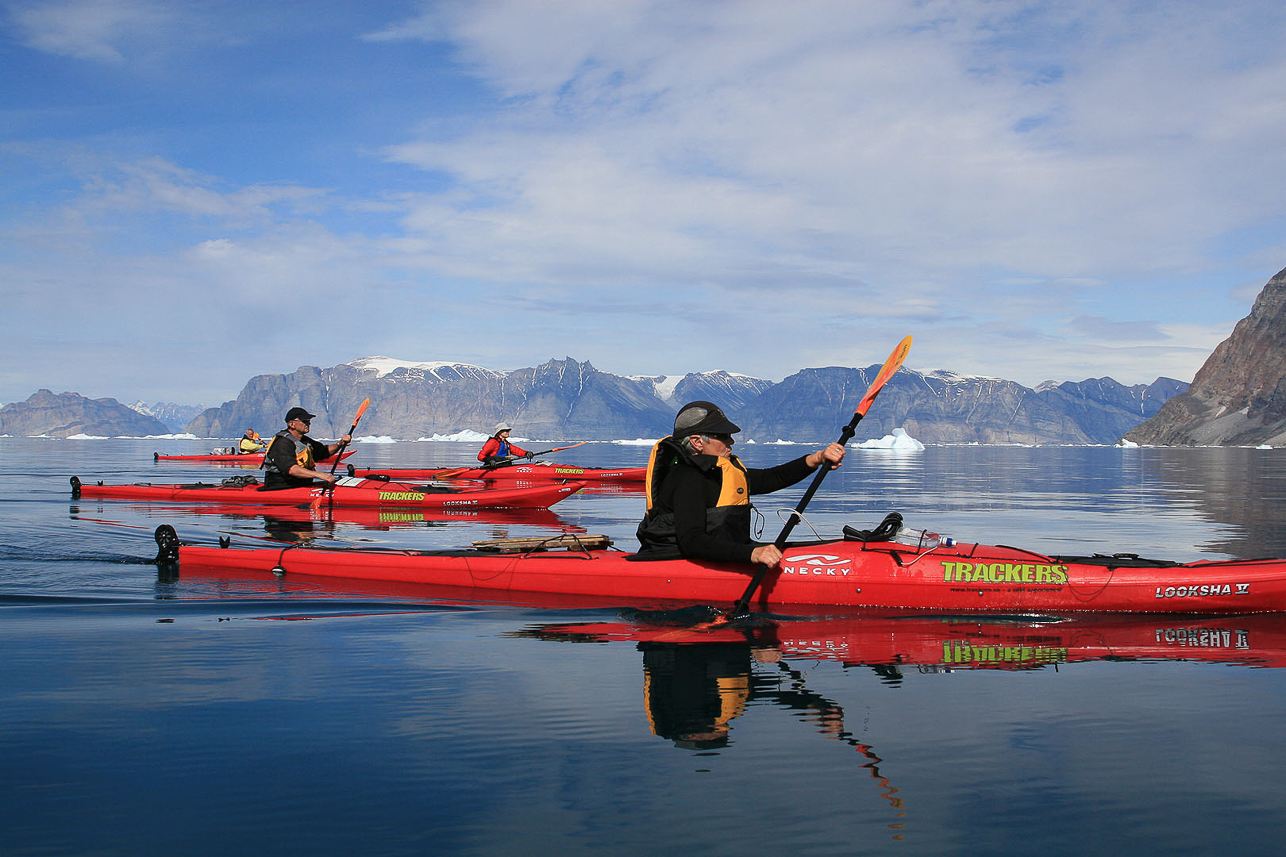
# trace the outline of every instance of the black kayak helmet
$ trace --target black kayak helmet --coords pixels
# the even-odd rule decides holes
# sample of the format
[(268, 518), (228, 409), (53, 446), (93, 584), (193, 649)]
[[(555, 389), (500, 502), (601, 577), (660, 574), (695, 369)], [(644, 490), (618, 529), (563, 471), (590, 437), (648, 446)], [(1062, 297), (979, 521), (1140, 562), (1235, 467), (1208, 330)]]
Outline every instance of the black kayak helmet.
[(672, 436), (677, 439), (696, 434), (704, 434), (708, 435), (723, 434), (731, 435), (740, 431), (739, 427), (728, 419), (720, 407), (708, 401), (695, 401), (684, 405), (679, 411), (676, 417)]

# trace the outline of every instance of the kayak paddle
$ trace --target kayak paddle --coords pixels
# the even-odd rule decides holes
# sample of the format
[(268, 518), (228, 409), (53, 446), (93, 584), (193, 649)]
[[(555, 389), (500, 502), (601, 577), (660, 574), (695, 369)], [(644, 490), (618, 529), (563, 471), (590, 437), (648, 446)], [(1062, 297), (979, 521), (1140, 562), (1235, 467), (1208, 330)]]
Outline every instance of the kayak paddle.
[[(911, 345), (912, 337), (908, 334), (892, 352), (859, 403), (852, 419), (842, 430), (838, 443), (844, 446), (854, 436), (856, 427), (888, 380), (901, 366)], [(799, 502), (794, 512), (788, 519), (774, 543), (778, 550), (782, 550), (791, 532), (802, 516), (804, 509), (818, 489), (827, 472), (832, 468), (823, 460), (812, 482)], [(735, 618), (747, 615), (750, 601), (768, 569), (766, 565), (759, 563), (756, 567), (748, 587), (732, 608), (731, 617)]]
[[(435, 474), (433, 478), (438, 479), (450, 478), (472, 470), (490, 470), (511, 465), (520, 459), (528, 456), (521, 456), (515, 457), (511, 456), (497, 462), (475, 466), (469, 466), (448, 470)], [(589, 442), (586, 441), (529, 454), (532, 457), (562, 451), (584, 445)]]
[[(360, 405), (350, 429), (346, 434), (351, 437), (352, 433), (356, 430), (358, 423), (370, 404), (370, 399), (368, 396)], [(330, 472), (334, 475), (346, 444), (345, 442), (341, 441), (335, 454), (335, 459)]]
[[(370, 404), (369, 396), (360, 405), (350, 429), (346, 434), (351, 437), (352, 433), (356, 430), (358, 423)], [(330, 472), (333, 477), (341, 459), (346, 444), (341, 440), (335, 454), (335, 459)], [(333, 503), (333, 497), (334, 483), (326, 483), (323, 494), (328, 498), (329, 502)], [(321, 496), (312, 501), (311, 508), (320, 509)]]

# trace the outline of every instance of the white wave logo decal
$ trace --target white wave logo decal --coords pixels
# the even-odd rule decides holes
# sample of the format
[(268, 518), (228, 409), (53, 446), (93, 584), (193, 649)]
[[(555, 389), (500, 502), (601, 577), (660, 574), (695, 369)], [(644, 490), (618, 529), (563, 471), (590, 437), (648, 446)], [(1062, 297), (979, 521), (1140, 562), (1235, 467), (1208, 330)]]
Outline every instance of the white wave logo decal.
[(784, 557), (782, 567), (783, 573), (804, 576), (834, 576), (845, 577), (849, 575), (852, 560), (837, 555), (823, 554), (804, 554)]

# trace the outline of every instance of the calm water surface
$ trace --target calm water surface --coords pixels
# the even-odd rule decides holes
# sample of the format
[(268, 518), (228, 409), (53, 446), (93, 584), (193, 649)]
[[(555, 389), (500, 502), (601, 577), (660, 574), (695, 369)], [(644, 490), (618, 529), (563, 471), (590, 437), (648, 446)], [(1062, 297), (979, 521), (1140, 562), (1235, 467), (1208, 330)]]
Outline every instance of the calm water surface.
[[(493, 603), (411, 588), (300, 579), (158, 577), (152, 529), (170, 522), (186, 541), (289, 539), (442, 548), (500, 536), (566, 531), (608, 534), (629, 548), (643, 499), (624, 491), (578, 494), (546, 514), (422, 520), (263, 514), (71, 499), (67, 480), (214, 482), (238, 470), (153, 463), (152, 453), (205, 453), (210, 441), (0, 439), (0, 854), (174, 853), (449, 854), (1117, 854), (1278, 854), (1286, 812), (1282, 718), (1286, 708), (1286, 618), (1258, 617), (1220, 622), (1154, 617), (1124, 621), (889, 620), (858, 616), (818, 617), (705, 640), (634, 625), (614, 604), (571, 609)], [(854, 451), (808, 507), (808, 526), (832, 536), (846, 523), (869, 528), (895, 508), (913, 525), (963, 538), (1063, 553), (1128, 551), (1168, 559), (1286, 556), (1286, 453), (1270, 450), (940, 447), (913, 454)], [(462, 444), (361, 444), (354, 463), (404, 465), (462, 465), (474, 450)], [(559, 455), (566, 464), (642, 465), (647, 448), (594, 443)], [(764, 499), (764, 539), (772, 539), (804, 486)], [(751, 465), (777, 463), (808, 448), (752, 445), (738, 449)]]

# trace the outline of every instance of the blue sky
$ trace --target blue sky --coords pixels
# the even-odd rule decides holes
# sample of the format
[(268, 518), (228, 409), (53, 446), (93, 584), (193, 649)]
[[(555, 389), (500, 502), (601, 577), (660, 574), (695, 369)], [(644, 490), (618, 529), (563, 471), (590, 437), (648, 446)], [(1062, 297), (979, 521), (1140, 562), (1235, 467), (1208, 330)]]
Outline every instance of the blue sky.
[(119, 399), (213, 404), (235, 397), (249, 377), (382, 355), (410, 361), (458, 360), (505, 371), (569, 355), (616, 374), (671, 374), (722, 369), (778, 380), (804, 367), (878, 364), (907, 332), (916, 338), (906, 365), (1037, 382), (1111, 376), (1126, 384), (1191, 377), (1286, 261), (1286, 12), (1280, 2), (710, 2), (471, 0), (467, 2), (152, 2), (148, 0), (0, 0), (0, 272), (6, 334), (0, 342), (0, 401), (22, 400), (40, 387)]

